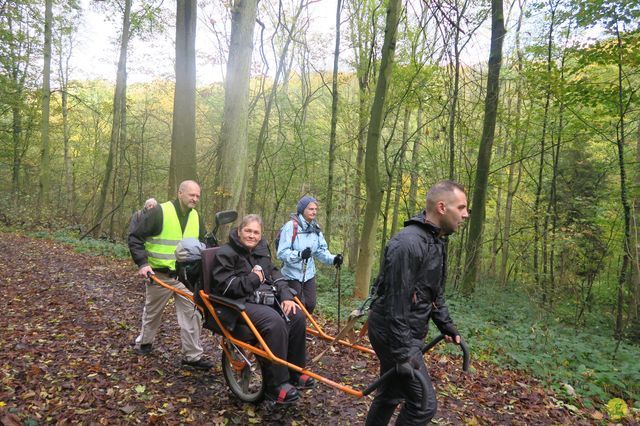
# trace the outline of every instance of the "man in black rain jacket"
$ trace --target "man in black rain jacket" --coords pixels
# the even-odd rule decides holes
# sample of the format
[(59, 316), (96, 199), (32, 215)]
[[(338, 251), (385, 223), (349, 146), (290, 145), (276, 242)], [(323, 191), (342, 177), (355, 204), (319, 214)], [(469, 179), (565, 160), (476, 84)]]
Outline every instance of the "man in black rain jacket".
[[(462, 186), (452, 181), (441, 181), (428, 190), (425, 211), (405, 222), (405, 227), (391, 238), (385, 248), (383, 261), (374, 288), (377, 296), (372, 304), (369, 319), (369, 338), (380, 361), (380, 374), (394, 368), (397, 373), (384, 383), (373, 401), (365, 425), (387, 425), (398, 404), (405, 401), (395, 424), (401, 425), (425, 425), (434, 417), (437, 407), (436, 396), (421, 353), (421, 347), (428, 331), (428, 323), (431, 318), (448, 341), (460, 342), (460, 336), (454, 325), (445, 302), (444, 293), (446, 270), (447, 236), (455, 232), (460, 224), (469, 216), (466, 195)], [(427, 407), (422, 410), (423, 390), (416, 373), (417, 369), (427, 380)]]

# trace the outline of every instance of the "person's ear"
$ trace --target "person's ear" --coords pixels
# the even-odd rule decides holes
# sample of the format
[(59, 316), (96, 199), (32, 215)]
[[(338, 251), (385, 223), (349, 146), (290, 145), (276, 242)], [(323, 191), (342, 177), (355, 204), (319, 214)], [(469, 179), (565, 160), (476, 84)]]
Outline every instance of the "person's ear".
[(445, 202), (441, 200), (437, 202), (437, 212), (440, 214), (444, 214), (446, 210), (446, 206)]

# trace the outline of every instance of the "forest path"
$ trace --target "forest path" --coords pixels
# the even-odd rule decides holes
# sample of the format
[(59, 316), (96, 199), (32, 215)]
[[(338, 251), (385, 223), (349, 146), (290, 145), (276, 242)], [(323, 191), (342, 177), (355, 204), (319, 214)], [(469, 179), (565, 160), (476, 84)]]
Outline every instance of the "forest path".
[[(218, 365), (212, 372), (204, 374), (181, 368), (179, 331), (172, 303), (168, 306), (151, 356), (143, 357), (135, 355), (131, 346), (138, 332), (144, 296), (144, 282), (137, 278), (131, 262), (77, 253), (70, 245), (50, 240), (30, 238), (16, 233), (0, 233), (0, 313), (0, 423), (4, 425), (71, 424), (202, 424), (363, 425), (372, 397), (357, 399), (323, 385), (305, 392), (297, 405), (284, 409), (267, 410), (263, 405), (257, 406), (240, 402), (228, 390)], [(521, 373), (504, 370), (472, 358), (472, 374), (461, 373), (461, 359), (437, 353), (429, 354), (428, 364), (438, 393), (439, 411), (434, 422), (441, 425), (456, 424), (534, 425), (543, 424), (592, 424), (598, 422), (584, 411), (576, 413), (569, 411), (535, 380)], [(342, 350), (325, 356), (320, 366), (312, 366), (312, 370), (359, 389), (376, 379), (377, 362), (376, 358)], [(203, 329), (203, 344), (208, 355), (216, 361), (220, 358), (218, 339)], [(308, 347), (311, 358), (320, 352), (324, 346), (316, 339)]]

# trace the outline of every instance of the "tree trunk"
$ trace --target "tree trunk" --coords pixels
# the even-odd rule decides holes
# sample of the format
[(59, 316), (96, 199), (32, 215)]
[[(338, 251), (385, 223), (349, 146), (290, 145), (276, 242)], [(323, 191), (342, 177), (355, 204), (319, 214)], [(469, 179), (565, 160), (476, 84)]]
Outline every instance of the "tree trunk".
[(459, 26), (461, 21), (458, 16), (457, 24), (453, 30), (454, 32), (454, 71), (452, 91), (450, 101), (448, 130), (449, 148), (449, 180), (455, 180), (455, 126), (457, 114), (457, 105), (459, 93), (460, 63), (460, 53), (459, 48), (460, 28)]
[(355, 219), (351, 221), (351, 241), (349, 251), (349, 270), (354, 271), (357, 265), (360, 246), (360, 236), (359, 221), (362, 211), (362, 197), (363, 167), (365, 153), (365, 149), (367, 126), (366, 102), (367, 97), (366, 90), (361, 85), (359, 92), (358, 134), (355, 173), (355, 179), (353, 193), (353, 210), (352, 217)]
[(62, 43), (61, 45), (59, 68), (59, 75), (61, 95), (61, 103), (63, 127), (63, 142), (64, 190), (65, 196), (61, 198), (63, 204), (62, 208), (66, 211), (67, 215), (73, 217), (75, 212), (75, 201), (73, 183), (73, 165), (70, 150), (70, 135), (68, 99), (69, 62), (71, 55), (71, 50), (64, 56), (62, 50)]
[(196, 94), (196, 68), (195, 45), (197, 14), (197, 0), (177, 0), (176, 27), (176, 46), (175, 85), (172, 136), (168, 189), (168, 199), (173, 198), (180, 183), (185, 180), (197, 180), (196, 159), (196, 141), (195, 118)]
[[(547, 83), (543, 120), (542, 133), (540, 147), (540, 154), (537, 184), (534, 208), (534, 221), (533, 268), (536, 286), (541, 289), (541, 296), (542, 304), (545, 305), (547, 301), (547, 278), (545, 274), (540, 275), (539, 242), (542, 237), (540, 229), (540, 215), (542, 200), (542, 194), (544, 169), (546, 148), (546, 133), (548, 125), (548, 121), (551, 93), (551, 68), (553, 40), (553, 34), (555, 19), (555, 6), (551, 3), (551, 9), (550, 26), (548, 34), (547, 59)], [(546, 232), (543, 228), (542, 233)]]
[(400, 156), (396, 170), (396, 184), (394, 192), (393, 213), (390, 235), (392, 236), (397, 232), (398, 226), (400, 197), (401, 198), (403, 183), (404, 165), (406, 149), (409, 141), (409, 132), (411, 116), (411, 111), (409, 107), (406, 107), (405, 110), (403, 126), (402, 144)]
[(622, 339), (624, 327), (623, 321), (624, 301), (624, 288), (627, 282), (627, 278), (630, 260), (631, 243), (631, 210), (628, 200), (627, 193), (626, 172), (624, 156), (625, 138), (625, 113), (626, 103), (624, 99), (624, 89), (623, 84), (624, 78), (622, 56), (623, 56), (621, 35), (619, 31), (618, 22), (616, 22), (617, 49), (618, 61), (617, 65), (618, 71), (618, 88), (619, 130), (617, 139), (618, 157), (620, 173), (620, 190), (621, 204), (623, 208), (624, 218), (624, 237), (622, 250), (623, 252), (622, 264), (619, 273), (617, 303), (617, 310), (615, 328), (615, 336), (618, 340)]
[[(521, 116), (523, 99), (522, 92), (523, 64), (523, 56), (520, 44), (520, 35), (522, 23), (525, 12), (525, 6), (526, 0), (519, 0), (520, 13), (516, 27), (515, 40), (516, 49), (517, 67), (518, 73), (516, 83), (516, 101), (514, 141), (510, 144), (510, 154), (508, 178), (506, 193), (503, 236), (499, 281), (502, 286), (505, 286), (508, 277), (507, 270), (510, 248), (510, 240), (511, 218), (513, 199), (520, 182), (522, 163), (521, 161), (516, 161), (517, 146), (522, 145), (521, 136)], [(514, 184), (516, 163), (518, 167), (517, 179)]]
[(475, 213), (471, 215), (467, 245), (467, 256), (466, 267), (462, 283), (462, 290), (464, 294), (469, 295), (474, 291), (479, 269), (483, 230), (486, 211), (486, 199), (489, 171), (495, 130), (499, 93), (499, 87), (500, 69), (502, 61), (502, 48), (505, 31), (504, 27), (503, 4), (502, 0), (491, 0), (492, 31), (485, 103), (485, 111), (482, 136), (480, 143), (477, 168), (472, 202), (471, 206)]
[(243, 189), (245, 185), (248, 142), (248, 115), (250, 70), (253, 46), (253, 36), (257, 11), (257, 0), (235, 0), (232, 10), (232, 24), (230, 45), (225, 86), (225, 100), (220, 140), (217, 150), (216, 166), (215, 170), (210, 172), (215, 173), (214, 187), (216, 196), (214, 202), (215, 210), (234, 209), (238, 210)]
[(44, 58), (42, 96), (41, 144), (42, 142), (41, 155), (40, 174), (39, 191), (37, 212), (38, 216), (42, 210), (48, 203), (49, 199), (50, 181), (50, 155), (49, 132), (50, 98), (50, 77), (52, 42), (52, 23), (53, 19), (52, 12), (52, 0), (45, 0), (45, 7), (44, 36), (44, 50), (43, 54)]
[(365, 160), (365, 180), (367, 192), (367, 198), (364, 221), (361, 237), (361, 243), (356, 271), (356, 279), (354, 296), (358, 298), (365, 298), (368, 293), (375, 248), (377, 225), (382, 196), (378, 164), (378, 150), (383, 121), (383, 113), (387, 92), (391, 81), (396, 43), (396, 37), (402, 6), (401, 0), (390, 0), (388, 5), (385, 32), (379, 76), (376, 87), (375, 95), (371, 109), (371, 118), (368, 130)]
[(341, 22), (342, 0), (337, 0), (336, 19), (336, 33), (334, 53), (332, 88), (332, 109), (330, 134), (329, 153), (328, 178), (327, 187), (326, 214), (326, 224), (324, 234), (327, 244), (330, 245), (332, 230), (333, 197), (335, 153), (337, 136), (336, 134), (339, 96), (338, 91), (338, 71), (340, 48), (340, 30)]
[[(496, 277), (496, 267), (498, 252), (500, 249), (500, 244), (499, 244), (502, 227), (501, 212), (502, 207), (503, 187), (504, 183), (501, 171), (500, 174), (497, 178), (497, 190), (494, 221), (494, 227), (492, 235), (492, 241), (490, 265), (488, 271), (489, 275), (494, 278)], [(498, 147), (496, 154), (499, 159), (506, 155), (510, 141), (510, 135), (508, 129), (505, 129), (505, 137), (499, 136), (499, 138), (504, 140), (502, 147)], [(507, 104), (507, 111), (510, 111), (510, 99)], [(500, 132), (502, 132), (505, 126), (500, 126)]]
[(250, 187), (248, 206), (248, 211), (252, 212), (256, 211), (255, 198), (257, 191), (260, 164), (267, 138), (271, 112), (275, 99), (279, 83), (286, 67), (287, 56), (291, 42), (295, 34), (297, 22), (304, 6), (304, 2), (302, 0), (292, 21), (291, 28), (285, 29), (288, 35), (279, 57), (276, 72), (269, 96), (266, 103), (263, 121), (258, 137), (257, 142), (255, 160), (252, 169), (253, 170)]
[[(639, 310), (640, 300), (640, 241), (639, 234), (640, 230), (639, 226), (640, 218), (640, 198), (639, 194), (640, 182), (640, 173), (636, 169), (635, 180), (635, 190), (633, 198), (634, 215), (633, 216), (633, 250), (632, 255), (633, 263), (631, 280), (630, 303), (629, 309), (630, 329), (637, 331), (633, 339), (640, 340), (640, 314)], [(638, 125), (636, 132), (636, 163), (640, 165), (640, 125)], [(640, 123), (640, 117), (637, 121)]]
[(123, 123), (125, 122), (126, 106), (127, 62), (127, 53), (130, 34), (130, 17), (132, 0), (125, 0), (125, 7), (123, 15), (123, 24), (121, 40), (113, 108), (113, 119), (108, 157), (97, 203), (94, 219), (95, 228), (92, 234), (96, 237), (100, 236), (107, 197), (112, 179), (114, 164), (114, 158), (117, 154), (117, 150), (124, 132)]
[(352, 208), (352, 217), (355, 219), (351, 221), (348, 257), (348, 267), (350, 271), (354, 271), (357, 265), (360, 246), (360, 220), (362, 209), (362, 198), (363, 168), (365, 153), (366, 135), (368, 131), (368, 121), (369, 83), (372, 72), (373, 56), (375, 51), (374, 46), (376, 39), (375, 32), (377, 27), (368, 25), (369, 22), (375, 22), (375, 10), (369, 15), (368, 3), (364, 3), (358, 0), (351, 0), (348, 4), (355, 8), (351, 14), (358, 23), (364, 25), (363, 30), (359, 30), (357, 25), (349, 26), (353, 29), (350, 35), (356, 62), (356, 70), (358, 81), (358, 128), (355, 170), (355, 180), (353, 185)]
[(421, 105), (417, 112), (417, 130), (414, 141), (411, 156), (410, 181), (409, 196), (409, 206), (407, 214), (410, 217), (417, 213), (419, 204), (417, 198), (417, 190), (419, 174), (418, 166), (419, 158), (418, 152), (422, 142), (422, 136), (424, 133), (425, 129), (423, 129), (423, 109)]
[(22, 117), (21, 110), (16, 101), (16, 102), (12, 107), (12, 155), (13, 159), (12, 164), (12, 192), (15, 198), (20, 190), (20, 179), (19, 181), (22, 155), (20, 147), (21, 143), (22, 129)]

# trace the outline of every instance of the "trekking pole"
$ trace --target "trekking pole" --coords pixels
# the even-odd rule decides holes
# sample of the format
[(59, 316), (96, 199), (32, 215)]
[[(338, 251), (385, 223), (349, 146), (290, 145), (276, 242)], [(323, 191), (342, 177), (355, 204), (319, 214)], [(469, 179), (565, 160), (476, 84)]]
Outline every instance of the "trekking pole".
[(303, 262), (302, 269), (303, 273), (302, 276), (302, 280), (301, 284), (304, 285), (306, 275), (307, 265), (308, 259), (304, 259)]
[(341, 287), (340, 266), (336, 266), (336, 276), (335, 280), (337, 283), (338, 300), (337, 301), (337, 320), (338, 330), (340, 330), (341, 314)]

